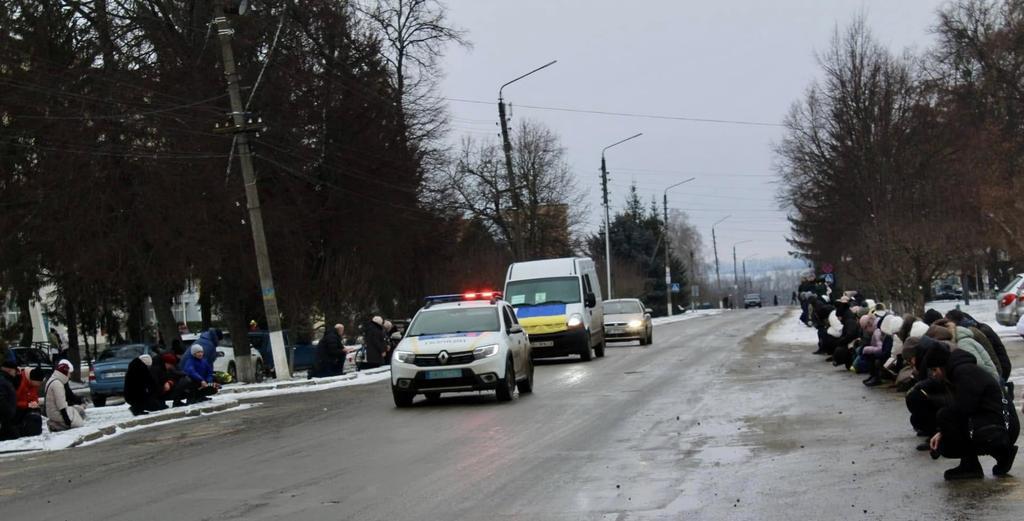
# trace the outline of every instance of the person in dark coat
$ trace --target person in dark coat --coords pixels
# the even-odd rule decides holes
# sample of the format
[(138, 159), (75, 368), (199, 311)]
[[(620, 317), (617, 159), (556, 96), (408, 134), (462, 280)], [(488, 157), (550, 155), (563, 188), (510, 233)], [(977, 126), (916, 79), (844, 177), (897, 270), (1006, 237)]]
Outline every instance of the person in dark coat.
[(150, 370), (153, 380), (157, 386), (158, 399), (162, 402), (179, 400), (185, 397), (179, 393), (176, 393), (177, 385), (185, 376), (184, 372), (178, 368), (178, 357), (173, 353), (168, 352), (160, 355), (159, 361), (156, 361), (150, 366)]
[(923, 320), (925, 324), (931, 326), (934, 322), (943, 318), (943, 315), (935, 309), (928, 309), (924, 315)]
[(150, 370), (153, 363), (151, 356), (147, 354), (143, 354), (130, 362), (125, 376), (124, 389), (124, 397), (133, 415), (147, 415), (149, 411), (165, 410), (166, 406), (160, 398), (160, 389)]
[(933, 379), (949, 382), (953, 390), (951, 403), (937, 413), (938, 432), (929, 440), (934, 457), (941, 456), (961, 459), (958, 466), (945, 472), (944, 476), (946, 480), (967, 479), (980, 479), (984, 476), (978, 455), (992, 455), (997, 461), (992, 470), (994, 475), (1001, 476), (1007, 474), (1011, 468), (1018, 449), (1015, 443), (1019, 434), (1019, 421), (1010, 400), (1004, 395), (1003, 388), (993, 375), (978, 365), (974, 355), (958, 348), (950, 353), (943, 350), (931, 350), (926, 357), (926, 364)]
[(309, 378), (318, 377), (327, 377), (341, 375), (344, 371), (345, 353), (342, 338), (344, 331), (344, 325), (335, 323), (334, 327), (326, 331), (323, 337), (317, 345), (316, 356), (313, 367), (309, 372)]
[[(951, 398), (951, 392), (946, 382), (931, 378), (925, 365), (925, 360), (929, 352), (934, 349), (943, 350), (947, 352), (951, 351), (952, 345), (947, 342), (939, 341), (926, 336), (909, 338), (903, 349), (902, 356), (907, 363), (914, 367), (914, 373), (917, 381), (905, 395), (905, 403), (910, 414), (910, 422), (916, 433), (921, 436), (932, 437), (938, 429), (936, 416), (939, 410), (949, 405)], [(916, 449), (923, 451), (931, 449), (928, 443), (921, 443)]]
[(18, 438), (20, 433), (15, 421), (17, 398), (17, 385), (15, 379), (11, 371), (17, 372), (17, 365), (4, 359), (3, 364), (3, 369), (0, 373), (0, 440), (9, 440)]
[(836, 314), (842, 324), (842, 329), (841, 336), (836, 340), (834, 349), (832, 353), (832, 360), (833, 366), (843, 365), (848, 371), (852, 364), (854, 356), (853, 345), (862, 335), (857, 316), (852, 310), (851, 306), (852, 300), (847, 297), (842, 297), (836, 304)]
[(388, 350), (388, 345), (386, 341), (383, 326), (383, 319), (379, 316), (374, 316), (364, 329), (364, 345), (366, 352), (365, 368), (373, 368), (383, 366)]

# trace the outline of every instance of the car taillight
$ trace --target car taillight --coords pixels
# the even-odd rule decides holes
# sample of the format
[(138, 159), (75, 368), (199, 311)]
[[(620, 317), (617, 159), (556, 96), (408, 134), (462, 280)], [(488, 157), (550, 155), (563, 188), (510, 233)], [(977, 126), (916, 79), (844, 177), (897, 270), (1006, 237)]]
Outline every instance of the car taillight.
[(1000, 302), (1000, 307), (1006, 307), (1013, 303), (1017, 299), (1016, 295), (1012, 293), (1007, 293), (1009, 294), (1004, 295)]
[(90, 382), (95, 381), (96, 381), (95, 371), (94, 371), (92, 367), (90, 367), (89, 370), (88, 378)]

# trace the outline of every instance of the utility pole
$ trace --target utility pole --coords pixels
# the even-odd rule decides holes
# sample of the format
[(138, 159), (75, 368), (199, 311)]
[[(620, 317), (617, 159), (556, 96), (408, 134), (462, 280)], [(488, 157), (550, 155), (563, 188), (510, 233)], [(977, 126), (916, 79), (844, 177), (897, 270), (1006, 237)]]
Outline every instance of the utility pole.
[(712, 225), (713, 247), (715, 260), (715, 264), (717, 287), (719, 306), (720, 310), (722, 307), (722, 293), (720, 273), (719, 263), (719, 259), (717, 251), (717, 243), (715, 229), (716, 226), (730, 217), (732, 215), (728, 215)]
[[(232, 123), (228, 130), (235, 135), (244, 182), (247, 205), (255, 249), (256, 258), (276, 375), (278, 379), (289, 379), (291, 375), (285, 348), (283, 336), (263, 224), (259, 198), (249, 142), (249, 132), (254, 132), (262, 126), (262, 122), (253, 122), (244, 112), (232, 46), (233, 31), (225, 15), (224, 2), (214, 1), (214, 19), (221, 44), (222, 59), (232, 111), (231, 117)], [(240, 361), (249, 360), (241, 369), (246, 376), (253, 373), (251, 356), (238, 357)], [(246, 2), (242, 2), (242, 13)]]
[(621, 140), (603, 148), (601, 156), (602, 187), (603, 193), (603, 201), (605, 209), (605, 242), (606, 264), (606, 281), (608, 294), (607, 299), (613, 298), (613, 292), (611, 276), (610, 228), (610, 216), (608, 190), (608, 173), (606, 167), (605, 153), (608, 149), (641, 136), (644, 134), (638, 132), (637, 134)]
[(696, 278), (694, 258), (695, 255), (693, 249), (690, 252), (690, 269), (689, 274), (691, 290), (690, 293), (690, 310), (695, 312), (696, 308), (696, 301), (695, 303), (696, 296), (694, 291), (697, 287), (696, 282)]
[(612, 299), (611, 270), (610, 235), (610, 216), (609, 203), (608, 178), (605, 159), (602, 154), (601, 165), (602, 191), (605, 214), (605, 245), (606, 281), (607, 299)]
[(515, 260), (523, 260), (526, 254), (522, 239), (523, 209), (515, 178), (512, 159), (512, 147), (509, 134), (508, 123), (506, 108), (503, 98), (503, 88), (536, 72), (556, 63), (557, 59), (516, 78), (502, 85), (499, 89), (499, 98), (498, 105), (500, 126), (502, 135), (503, 147), (507, 177), (513, 206), (511, 238), (513, 256)]
[(670, 267), (670, 247), (668, 221), (668, 211), (667, 192), (671, 189), (694, 180), (696, 178), (692, 177), (688, 179), (670, 186), (665, 189), (663, 193), (663, 231), (665, 247), (665, 271), (667, 316), (673, 316), (672, 303), (672, 281)]
[(737, 269), (738, 267), (736, 251), (736, 247), (741, 244), (752, 242), (751, 240), (747, 240), (738, 242), (733, 245), (734, 283), (734, 289), (733, 300), (732, 304), (735, 305), (735, 300), (739, 297), (735, 292), (739, 291), (738, 278), (738, 274)]

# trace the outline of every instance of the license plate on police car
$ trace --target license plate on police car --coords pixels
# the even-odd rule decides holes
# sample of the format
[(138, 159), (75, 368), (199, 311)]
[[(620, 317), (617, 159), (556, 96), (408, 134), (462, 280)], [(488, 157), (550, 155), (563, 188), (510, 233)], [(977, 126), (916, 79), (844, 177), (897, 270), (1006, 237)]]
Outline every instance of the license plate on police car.
[(554, 341), (538, 341), (536, 342), (531, 342), (531, 346), (534, 347), (553, 347), (554, 345)]
[(450, 370), (429, 371), (425, 373), (425, 379), (430, 380), (458, 378), (462, 377), (462, 371), (458, 369)]

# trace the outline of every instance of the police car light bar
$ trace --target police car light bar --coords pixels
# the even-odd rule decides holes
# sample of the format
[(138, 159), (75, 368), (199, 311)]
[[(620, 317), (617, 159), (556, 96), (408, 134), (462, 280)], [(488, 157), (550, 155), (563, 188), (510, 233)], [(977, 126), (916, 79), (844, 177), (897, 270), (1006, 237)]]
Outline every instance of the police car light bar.
[(438, 295), (426, 297), (426, 308), (435, 304), (476, 300), (489, 300), (493, 302), (501, 298), (501, 293), (494, 291), (473, 291), (460, 294)]

